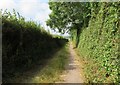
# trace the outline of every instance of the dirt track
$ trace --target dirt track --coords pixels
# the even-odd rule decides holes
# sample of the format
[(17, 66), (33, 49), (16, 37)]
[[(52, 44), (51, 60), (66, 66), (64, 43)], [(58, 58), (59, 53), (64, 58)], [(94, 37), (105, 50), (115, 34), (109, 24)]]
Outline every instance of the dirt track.
[(80, 69), (82, 69), (80, 66), (80, 62), (78, 57), (76, 53), (73, 48), (74, 48), (71, 42), (69, 47), (70, 55), (68, 66), (67, 64), (66, 69), (65, 71), (61, 76), (61, 83), (81, 83), (85, 82), (83, 81), (81, 73), (82, 73)]

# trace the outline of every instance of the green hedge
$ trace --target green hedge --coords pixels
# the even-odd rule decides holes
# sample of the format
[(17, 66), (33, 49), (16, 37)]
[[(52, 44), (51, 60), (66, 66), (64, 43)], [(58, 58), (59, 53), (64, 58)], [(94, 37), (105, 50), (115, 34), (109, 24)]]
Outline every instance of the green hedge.
[(52, 52), (61, 47), (66, 43), (66, 39), (58, 38), (54, 38), (41, 27), (42, 26), (37, 24), (33, 21), (27, 21), (21, 16), (14, 11), (13, 14), (12, 14), (8, 12), (4, 12), (2, 18), (2, 52), (3, 74), (3, 81), (5, 77), (11, 78), (15, 71), (16, 72), (31, 67), (31, 65), (35, 64), (39, 61), (43, 62), (44, 59), (49, 59), (51, 54), (51, 52)]
[(79, 49), (81, 56), (83, 56), (84, 59), (87, 60), (88, 63), (86, 64), (85, 71), (86, 72), (85, 75), (88, 82), (95, 82), (93, 83), (100, 82), (104, 82), (102, 83), (109, 82), (120, 82), (120, 81), (118, 78), (120, 75), (119, 69), (120, 51), (118, 50), (120, 42), (120, 23), (119, 16), (120, 12), (119, 3), (115, 2), (117, 3), (98, 3), (98, 7), (93, 8), (91, 12), (91, 18), (89, 22), (89, 26), (87, 28), (83, 28), (82, 32), (80, 35), (80, 40), (78, 49)]

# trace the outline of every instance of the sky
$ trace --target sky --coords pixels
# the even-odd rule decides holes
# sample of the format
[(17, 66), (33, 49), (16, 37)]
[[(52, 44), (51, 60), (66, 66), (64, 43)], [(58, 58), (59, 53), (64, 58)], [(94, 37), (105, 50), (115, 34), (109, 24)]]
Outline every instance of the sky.
[[(48, 0), (0, 0), (0, 9), (6, 10), (4, 9), (6, 9), (11, 12), (12, 12), (13, 8), (14, 9), (18, 12), (21, 13), (19, 14), (26, 18), (26, 20), (30, 20), (30, 19), (38, 22), (47, 30), (48, 30), (53, 34), (59, 34), (61, 33), (57, 33), (52, 30), (50, 30), (50, 28), (48, 26), (47, 27), (45, 22), (48, 18), (49, 20), (49, 15), (51, 12), (50, 8), (49, 10)], [(67, 35), (66, 33), (65, 35)]]

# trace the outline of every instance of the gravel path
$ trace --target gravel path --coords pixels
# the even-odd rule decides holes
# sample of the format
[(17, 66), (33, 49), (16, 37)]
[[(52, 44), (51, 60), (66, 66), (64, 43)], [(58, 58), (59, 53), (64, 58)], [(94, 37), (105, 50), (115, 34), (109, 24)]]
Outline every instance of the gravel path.
[[(80, 62), (78, 57), (73, 48), (73, 46), (72, 43), (70, 43), (69, 51), (70, 51), (70, 58), (69, 58), (69, 62), (68, 65), (66, 66), (66, 71), (61, 75), (61, 82), (60, 83), (83, 83), (83, 79), (82, 79), (81, 70), (80, 69), (83, 69), (80, 67)], [(59, 83), (59, 82), (58, 83)]]

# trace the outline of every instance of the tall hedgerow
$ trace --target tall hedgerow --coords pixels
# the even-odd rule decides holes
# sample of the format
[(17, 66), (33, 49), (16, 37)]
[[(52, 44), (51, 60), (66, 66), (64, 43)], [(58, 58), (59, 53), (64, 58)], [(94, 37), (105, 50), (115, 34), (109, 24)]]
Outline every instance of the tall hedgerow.
[(53, 38), (52, 35), (45, 31), (41, 25), (36, 23), (37, 22), (31, 21), (26, 21), (24, 17), (23, 17), (18, 13), (13, 10), (13, 13), (7, 12), (8, 11), (2, 12), (2, 51), (3, 71), (3, 83), (6, 78), (14, 77), (15, 73), (20, 71), (20, 72), (31, 67), (33, 65), (39, 62), (39, 63), (44, 61), (42, 60), (46, 60), (50, 58), (50, 53), (61, 47), (65, 44), (66, 40), (61, 38)]
[[(119, 16), (120, 12), (119, 3), (117, 2), (115, 3), (99, 3), (98, 2), (97, 7), (93, 6), (91, 12), (91, 16), (88, 27), (87, 28), (83, 28), (82, 32), (80, 35), (79, 49), (80, 53), (83, 57), (88, 63), (86, 64), (85, 73), (86, 71), (85, 75), (88, 81), (96, 83), (96, 82), (100, 82), (107, 83), (105, 82), (111, 83), (109, 82), (113, 83), (120, 82), (119, 79), (120, 76), (119, 67), (120, 53), (119, 48), (120, 40), (119, 42), (120, 36), (120, 21)], [(90, 3), (93, 4), (95, 3)]]

